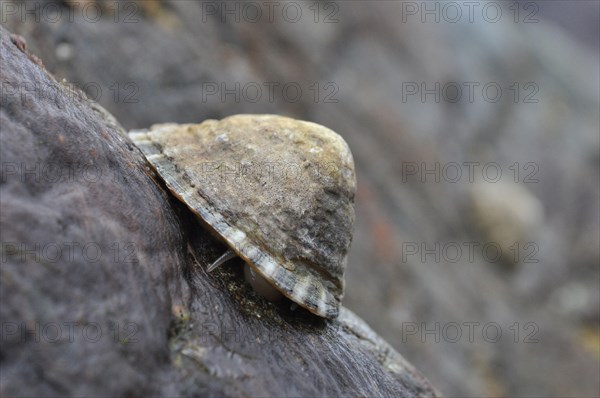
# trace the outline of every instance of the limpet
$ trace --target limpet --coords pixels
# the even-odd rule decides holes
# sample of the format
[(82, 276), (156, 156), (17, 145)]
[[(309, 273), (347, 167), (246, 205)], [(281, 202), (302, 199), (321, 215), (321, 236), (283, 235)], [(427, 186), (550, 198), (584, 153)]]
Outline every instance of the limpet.
[(275, 115), (236, 115), (219, 120), (207, 120), (199, 124), (156, 124), (145, 130), (130, 131), (129, 135), (174, 195), (178, 198), (229, 246), (229, 250), (208, 267), (210, 271), (233, 257), (240, 256), (246, 263), (245, 275), (254, 288), (271, 300), (278, 298), (273, 289), (322, 318), (337, 318), (344, 291), (344, 275), (354, 222), (354, 201), (356, 186), (353, 158), (348, 145), (338, 134), (318, 124)]

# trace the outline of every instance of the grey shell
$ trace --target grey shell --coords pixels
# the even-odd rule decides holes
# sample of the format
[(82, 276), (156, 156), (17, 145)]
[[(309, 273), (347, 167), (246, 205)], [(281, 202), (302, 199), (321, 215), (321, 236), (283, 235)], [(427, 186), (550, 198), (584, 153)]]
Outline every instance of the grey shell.
[(353, 159), (347, 144), (337, 133), (317, 124), (274, 115), (236, 115), (220, 120), (207, 120), (200, 124), (158, 124), (147, 130), (129, 132), (130, 137), (141, 150), (172, 192), (209, 225), (235, 252), (286, 296), (317, 315), (327, 318), (337, 318), (344, 291), (344, 273), (347, 255), (351, 243), (354, 218), (353, 206), (356, 184)]

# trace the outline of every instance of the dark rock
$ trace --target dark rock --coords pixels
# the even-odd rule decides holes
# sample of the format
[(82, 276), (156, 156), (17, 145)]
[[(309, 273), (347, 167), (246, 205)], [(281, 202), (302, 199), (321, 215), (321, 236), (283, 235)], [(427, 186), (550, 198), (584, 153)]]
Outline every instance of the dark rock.
[(188, 210), (167, 194), (117, 122), (106, 111), (86, 99), (83, 94), (56, 82), (27, 52), (22, 38), (15, 42), (4, 28), (0, 28), (2, 97), (0, 113), (1, 203), (1, 306), (2, 343), (0, 351), (1, 396), (48, 396), (55, 395), (106, 396), (182, 395), (199, 396), (317, 396), (436, 396), (436, 390), (408, 363), (356, 316), (344, 308), (336, 322), (324, 321), (303, 310), (290, 311), (287, 307), (263, 301), (243, 281), (240, 268), (233, 265), (209, 276), (203, 270), (224, 248), (201, 227)]

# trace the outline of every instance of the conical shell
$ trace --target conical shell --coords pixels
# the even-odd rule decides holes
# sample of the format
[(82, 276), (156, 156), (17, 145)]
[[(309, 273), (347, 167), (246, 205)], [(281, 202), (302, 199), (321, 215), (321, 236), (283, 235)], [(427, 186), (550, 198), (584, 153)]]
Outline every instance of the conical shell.
[(317, 124), (274, 115), (236, 115), (220, 120), (207, 120), (200, 124), (160, 124), (143, 131), (132, 131), (129, 136), (142, 151), (172, 192), (219, 234), (235, 252), (286, 296), (319, 316), (336, 318), (344, 291), (344, 274), (347, 254), (351, 243), (354, 218), (353, 204), (356, 186), (353, 159), (347, 144), (337, 133)]

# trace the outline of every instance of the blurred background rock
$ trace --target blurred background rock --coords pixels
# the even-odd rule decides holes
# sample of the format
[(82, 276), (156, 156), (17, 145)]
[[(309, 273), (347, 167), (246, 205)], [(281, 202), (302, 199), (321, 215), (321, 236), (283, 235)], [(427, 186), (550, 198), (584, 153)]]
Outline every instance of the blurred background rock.
[(599, 396), (600, 351), (599, 314), (600, 189), (598, 1), (504, 2), (394, 2), (362, 1), (317, 3), (310, 1), (227, 3), (186, 1), (82, 1), (16, 2), (2, 0), (1, 24), (26, 38), (31, 52), (38, 54), (49, 71), (79, 87), (115, 115), (126, 128), (138, 128), (161, 122), (194, 122), (240, 113), (277, 113), (321, 123), (341, 134), (352, 148), (358, 173), (357, 224), (348, 266), (345, 305), (362, 317), (448, 396)]

